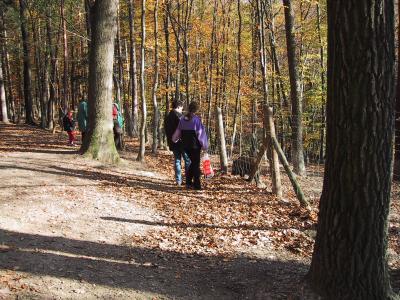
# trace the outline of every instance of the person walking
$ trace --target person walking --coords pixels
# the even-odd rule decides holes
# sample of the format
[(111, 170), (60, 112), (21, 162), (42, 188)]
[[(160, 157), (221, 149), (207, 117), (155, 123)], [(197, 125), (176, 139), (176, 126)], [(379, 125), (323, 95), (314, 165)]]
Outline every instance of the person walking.
[(117, 150), (123, 150), (123, 141), (122, 136), (123, 138), (123, 118), (118, 104), (117, 103), (113, 103), (112, 115), (113, 117), (113, 128), (115, 147), (116, 145)]
[(175, 180), (177, 185), (182, 185), (181, 164), (182, 158), (185, 163), (185, 176), (187, 176), (188, 171), (190, 163), (190, 159), (183, 149), (182, 142), (173, 143), (172, 136), (178, 126), (180, 119), (182, 116), (183, 105), (181, 101), (173, 101), (172, 105), (172, 109), (169, 113), (165, 119), (164, 124), (165, 131), (169, 148), (173, 152), (174, 156), (174, 160)]
[(75, 126), (75, 121), (73, 118), (73, 111), (71, 110), (69, 110), (65, 116), (64, 115), (63, 122), (64, 130), (67, 132), (69, 140), (68, 143), (69, 145), (74, 146), (75, 144), (75, 130), (74, 132)]
[(83, 97), (82, 97), (78, 107), (77, 119), (78, 123), (78, 127), (81, 133), (81, 135), (82, 143), (83, 143), (87, 130), (88, 115), (87, 102)]
[(199, 106), (198, 103), (193, 101), (189, 105), (187, 114), (181, 118), (177, 128), (172, 137), (172, 141), (175, 142), (182, 141), (184, 151), (187, 153), (191, 162), (186, 177), (186, 188), (193, 188), (197, 190), (201, 190), (200, 173), (200, 158), (201, 150), (207, 151), (208, 147), (208, 140), (206, 131), (199, 117), (195, 114), (198, 110)]

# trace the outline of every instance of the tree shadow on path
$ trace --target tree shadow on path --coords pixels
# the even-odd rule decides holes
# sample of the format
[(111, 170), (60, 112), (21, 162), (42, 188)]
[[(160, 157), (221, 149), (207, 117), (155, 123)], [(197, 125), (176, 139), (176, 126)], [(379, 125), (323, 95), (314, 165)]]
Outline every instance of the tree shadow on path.
[(60, 237), (52, 237), (14, 232), (0, 229), (0, 241), (2, 245), (0, 259), (0, 269), (7, 270), (16, 270), (42, 276), (48, 275), (59, 278), (68, 278), (98, 285), (155, 293), (170, 297), (181, 299), (286, 299), (296, 285), (307, 270), (307, 266), (294, 261), (254, 260), (243, 257), (237, 257), (228, 260), (218, 256), (185, 255), (176, 252), (106, 244), (76, 240)]

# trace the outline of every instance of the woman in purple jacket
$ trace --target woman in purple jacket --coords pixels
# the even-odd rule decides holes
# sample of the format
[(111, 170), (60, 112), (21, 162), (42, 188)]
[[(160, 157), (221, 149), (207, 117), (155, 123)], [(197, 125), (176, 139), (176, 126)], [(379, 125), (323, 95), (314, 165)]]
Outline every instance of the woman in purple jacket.
[(199, 107), (197, 102), (191, 102), (188, 108), (188, 112), (185, 116), (181, 118), (178, 126), (172, 137), (172, 141), (176, 143), (181, 140), (185, 151), (188, 155), (191, 161), (186, 177), (186, 188), (193, 188), (197, 190), (201, 190), (200, 175), (200, 156), (201, 150), (207, 151), (208, 147), (208, 140), (206, 132), (200, 118), (195, 114)]

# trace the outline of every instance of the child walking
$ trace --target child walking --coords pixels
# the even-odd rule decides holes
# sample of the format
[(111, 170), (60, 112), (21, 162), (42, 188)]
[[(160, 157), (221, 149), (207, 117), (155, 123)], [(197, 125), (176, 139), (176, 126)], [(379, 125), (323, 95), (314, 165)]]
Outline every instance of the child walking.
[(75, 122), (73, 118), (73, 114), (71, 110), (69, 110), (67, 114), (64, 116), (63, 121), (64, 130), (67, 132), (69, 138), (69, 142), (68, 144), (73, 146), (74, 144), (75, 146), (75, 134), (74, 130), (75, 126)]

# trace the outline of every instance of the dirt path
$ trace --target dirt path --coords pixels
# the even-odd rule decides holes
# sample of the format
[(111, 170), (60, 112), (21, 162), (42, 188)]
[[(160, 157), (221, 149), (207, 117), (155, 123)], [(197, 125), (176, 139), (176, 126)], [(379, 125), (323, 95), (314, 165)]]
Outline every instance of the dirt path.
[(309, 220), (290, 197), (282, 205), (266, 192), (243, 185), (240, 179), (220, 177), (208, 185), (205, 192), (190, 192), (175, 186), (168, 175), (172, 172), (168, 154), (161, 153), (156, 157), (148, 156), (146, 166), (135, 163), (132, 145), (122, 155), (126, 160), (117, 167), (109, 167), (85, 160), (73, 148), (65, 146), (66, 137), (61, 134), (54, 135), (35, 128), (0, 124), (0, 299), (288, 299), (307, 270), (312, 243), (311, 237), (315, 223), (315, 216)]
[[(307, 269), (301, 264), (274, 261), (259, 261), (243, 257), (225, 259), (214, 256), (187, 254), (129, 244), (130, 236), (145, 236), (148, 231), (153, 233), (163, 231), (165, 227), (156, 225), (169, 220), (158, 215), (156, 211), (139, 204), (145, 194), (174, 188), (173, 183), (164, 175), (149, 171), (131, 161), (116, 168), (106, 168), (95, 163), (86, 161), (77, 154), (75, 149), (64, 146), (64, 136), (54, 136), (34, 128), (1, 125), (0, 172), (0, 279), (0, 298), (38, 299), (226, 299), (263, 298), (269, 289), (274, 300), (288, 292), (285, 283), (290, 285), (294, 274)], [(114, 189), (121, 177), (134, 179), (141, 188), (131, 188), (129, 197)], [(118, 220), (134, 220), (134, 222), (118, 222)]]

